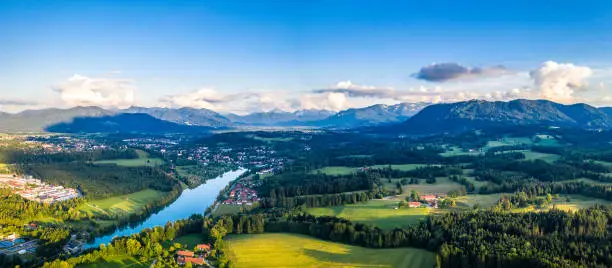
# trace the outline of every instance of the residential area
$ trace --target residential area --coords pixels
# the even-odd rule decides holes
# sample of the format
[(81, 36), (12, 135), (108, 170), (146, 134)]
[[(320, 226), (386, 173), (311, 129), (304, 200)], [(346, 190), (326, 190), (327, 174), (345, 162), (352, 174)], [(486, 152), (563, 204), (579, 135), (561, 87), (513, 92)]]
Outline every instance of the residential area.
[(4, 175), (0, 174), (0, 187), (8, 187), (15, 193), (28, 200), (44, 203), (52, 203), (67, 200), (81, 196), (79, 192), (75, 189), (69, 188), (65, 188), (62, 186), (55, 186), (47, 184), (38, 179), (35, 179), (30, 176)]

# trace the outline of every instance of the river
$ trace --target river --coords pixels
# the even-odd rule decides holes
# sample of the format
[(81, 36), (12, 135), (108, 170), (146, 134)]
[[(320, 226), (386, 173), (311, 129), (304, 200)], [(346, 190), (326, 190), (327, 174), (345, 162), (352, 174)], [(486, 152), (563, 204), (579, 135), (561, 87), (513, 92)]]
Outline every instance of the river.
[(185, 189), (175, 201), (158, 212), (151, 215), (141, 223), (134, 227), (127, 226), (123, 228), (117, 229), (114, 233), (104, 236), (96, 237), (95, 240), (85, 245), (85, 249), (98, 247), (101, 244), (107, 244), (111, 242), (114, 237), (128, 236), (135, 233), (138, 233), (147, 228), (158, 226), (163, 226), (169, 221), (173, 221), (187, 218), (194, 214), (202, 214), (210, 206), (214, 203), (220, 191), (230, 182), (235, 179), (246, 171), (246, 169), (238, 169), (240, 170), (226, 172), (220, 176), (210, 180), (203, 184), (193, 189)]

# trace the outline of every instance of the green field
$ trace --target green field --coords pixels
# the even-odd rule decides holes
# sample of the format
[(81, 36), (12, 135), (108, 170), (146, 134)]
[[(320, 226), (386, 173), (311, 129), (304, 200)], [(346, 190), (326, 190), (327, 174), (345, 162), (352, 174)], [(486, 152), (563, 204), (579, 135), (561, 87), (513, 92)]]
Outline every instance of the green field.
[[(573, 211), (590, 207), (598, 204), (603, 205), (612, 204), (612, 202), (606, 200), (582, 196), (583, 195), (562, 195), (558, 198), (554, 198), (551, 205), (545, 208), (537, 208), (533, 206), (521, 208), (512, 209), (512, 212), (546, 211), (554, 207), (568, 211)], [(455, 199), (458, 206), (471, 207), (478, 203), (483, 208), (487, 208), (495, 206), (502, 195), (512, 195), (512, 193), (498, 193), (483, 195), (478, 194), (462, 196)], [(570, 201), (567, 201), (568, 196)]]
[(6, 174), (10, 173), (10, 171), (8, 167), (10, 167), (6, 164), (2, 163), (0, 163), (0, 174)]
[(257, 140), (269, 143), (276, 142), (288, 142), (294, 140), (294, 138), (292, 137), (273, 137), (275, 138), (262, 137), (255, 135), (251, 135), (250, 137), (255, 140)]
[(150, 189), (140, 191), (130, 194), (117, 196), (104, 199), (88, 201), (80, 207), (81, 211), (93, 214), (100, 214), (113, 215), (134, 213), (135, 212), (142, 209), (149, 201), (157, 199), (163, 196), (166, 193)]
[(456, 146), (452, 146), (447, 148), (446, 152), (442, 153), (440, 153), (441, 156), (448, 157), (454, 156), (469, 155), (479, 155), (482, 153), (478, 150), (474, 150), (470, 151), (469, 149), (463, 149)]
[(354, 167), (338, 166), (328, 166), (323, 168), (322, 168), (312, 171), (312, 173), (316, 173), (320, 172), (329, 175), (345, 175), (354, 173), (359, 171), (359, 168)]
[(402, 164), (398, 165), (379, 165), (371, 166), (371, 168), (381, 169), (384, 168), (391, 166), (392, 169), (395, 169), (403, 171), (409, 171), (414, 170), (420, 167), (435, 166), (442, 166), (440, 165), (436, 165), (418, 164)]
[(120, 268), (124, 267), (139, 268), (146, 268), (150, 266), (150, 261), (142, 262), (137, 259), (133, 257), (124, 255), (118, 256), (112, 256), (107, 259), (103, 259), (98, 261), (94, 263), (83, 265), (78, 265), (75, 267), (84, 268)]
[(532, 138), (524, 137), (505, 137), (498, 140), (493, 141), (489, 141), (485, 147), (485, 151), (491, 148), (493, 148), (503, 146), (521, 145), (522, 144), (530, 145), (534, 142), (530, 139)]
[(458, 206), (472, 207), (477, 204), (482, 208), (488, 208), (496, 205), (503, 193), (497, 193), (495, 194), (469, 194), (465, 196), (461, 196), (456, 198), (455, 200)]
[(257, 234), (255, 235), (230, 235), (226, 240), (229, 246), (231, 263), (236, 267), (391, 267), (430, 268), (435, 266), (435, 254), (426, 250), (411, 248), (379, 249), (371, 249), (324, 241), (300, 235), (290, 234)]
[(552, 163), (553, 162), (557, 161), (561, 156), (556, 154), (552, 154), (542, 153), (530, 151), (525, 151), (521, 152), (525, 155), (525, 160), (541, 160)]
[(232, 214), (236, 214), (240, 212), (241, 212), (241, 210), (242, 206), (233, 205), (225, 204), (219, 204), (213, 213), (213, 216), (219, 216)]
[(197, 244), (200, 244), (204, 242), (203, 237), (203, 235), (199, 233), (194, 233), (196, 234), (190, 234), (177, 237), (174, 240), (170, 241), (163, 241), (162, 244), (165, 248), (168, 248), (176, 243), (182, 244), (181, 245), (184, 250), (185, 249), (189, 250), (193, 250)]
[(451, 181), (449, 178), (443, 177), (436, 178), (436, 183), (432, 184), (426, 183), (424, 179), (420, 180), (420, 184), (411, 184), (404, 186), (404, 193), (409, 194), (411, 190), (415, 190), (422, 194), (435, 193), (447, 193), (454, 190), (461, 190), (464, 186), (458, 183)]
[(428, 208), (406, 208), (396, 209), (399, 202), (398, 200), (372, 200), (365, 203), (350, 205), (315, 208), (308, 208), (306, 211), (311, 214), (318, 216), (334, 216), (348, 219), (352, 221), (373, 225), (388, 230), (398, 227), (406, 226), (417, 223), (426, 218), (432, 210)]
[(143, 166), (157, 166), (162, 165), (165, 163), (162, 159), (156, 158), (151, 158), (148, 153), (137, 149), (138, 156), (140, 157), (133, 159), (117, 159), (107, 160), (95, 161), (94, 164), (114, 164), (120, 166), (132, 167)]

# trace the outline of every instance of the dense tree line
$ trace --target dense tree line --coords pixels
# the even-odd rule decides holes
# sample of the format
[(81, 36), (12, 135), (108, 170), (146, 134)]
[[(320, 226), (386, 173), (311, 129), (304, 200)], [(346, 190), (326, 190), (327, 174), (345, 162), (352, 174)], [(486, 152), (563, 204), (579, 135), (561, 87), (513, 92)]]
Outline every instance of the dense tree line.
[(172, 191), (173, 188), (178, 185), (177, 181), (159, 168), (151, 167), (125, 167), (110, 165), (98, 165), (82, 162), (72, 162), (68, 163), (37, 164), (29, 165), (19, 165), (18, 173), (30, 174), (38, 178), (42, 178), (46, 183), (79, 189), (86, 197), (95, 199), (136, 192), (148, 188), (166, 192)]
[(347, 204), (355, 204), (373, 199), (382, 197), (382, 193), (376, 193), (372, 190), (367, 192), (363, 191), (361, 192), (357, 192), (336, 194), (314, 195), (310, 195), (302, 196), (273, 198), (269, 197), (262, 200), (262, 205), (269, 208), (278, 207), (290, 208), (303, 206), (304, 207), (322, 207), (335, 206)]
[(133, 149), (102, 149), (79, 152), (46, 152), (42, 149), (32, 148), (1, 147), (0, 150), (0, 163), (19, 164), (43, 164), (80, 161), (85, 162), (114, 159), (135, 159), (139, 157), (137, 152)]
[(332, 194), (355, 191), (366, 190), (370, 190), (376, 188), (381, 184), (379, 176), (373, 173), (367, 172), (357, 172), (349, 175), (329, 175), (322, 173), (313, 174), (311, 173), (285, 173), (275, 176), (267, 178), (264, 182), (259, 191), (262, 195), (273, 199), (297, 196), (319, 194)]

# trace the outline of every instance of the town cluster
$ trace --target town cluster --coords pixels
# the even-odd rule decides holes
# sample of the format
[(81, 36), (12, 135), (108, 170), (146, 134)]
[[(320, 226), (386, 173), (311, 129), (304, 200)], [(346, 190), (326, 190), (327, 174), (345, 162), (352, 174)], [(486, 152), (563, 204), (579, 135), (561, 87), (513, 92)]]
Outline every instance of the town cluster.
[(195, 249), (195, 251), (183, 250), (177, 251), (176, 255), (176, 260), (177, 264), (181, 265), (185, 265), (189, 263), (196, 266), (204, 266), (206, 263), (206, 259), (212, 247), (208, 244), (198, 244)]
[(424, 202), (417, 202), (413, 201), (407, 203), (410, 208), (416, 208), (420, 207), (425, 206), (433, 208), (438, 208), (438, 205), (439, 201), (446, 197), (445, 195), (441, 194), (432, 194), (428, 195), (424, 195), (420, 196), (420, 199)]
[(77, 190), (70, 188), (65, 188), (62, 186), (55, 186), (47, 184), (38, 179), (35, 179), (29, 176), (4, 175), (0, 174), (0, 187), (8, 187), (15, 193), (26, 199), (33, 201), (45, 203), (52, 203), (72, 199), (80, 196), (80, 194)]
[(234, 205), (245, 205), (250, 206), (254, 203), (260, 201), (260, 197), (258, 197), (257, 191), (253, 190), (261, 185), (261, 180), (255, 180), (253, 177), (255, 176), (248, 176), (238, 180), (230, 187), (228, 199), (224, 200), (221, 204)]

